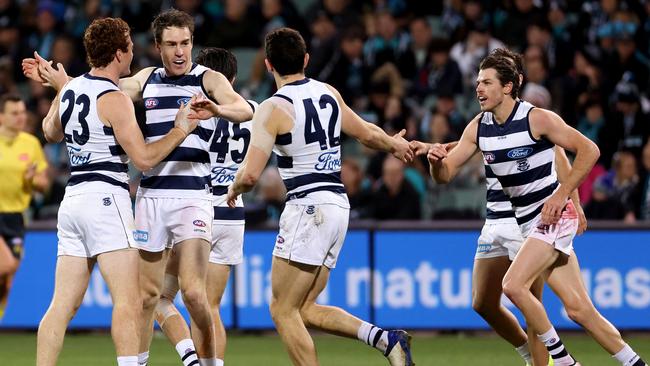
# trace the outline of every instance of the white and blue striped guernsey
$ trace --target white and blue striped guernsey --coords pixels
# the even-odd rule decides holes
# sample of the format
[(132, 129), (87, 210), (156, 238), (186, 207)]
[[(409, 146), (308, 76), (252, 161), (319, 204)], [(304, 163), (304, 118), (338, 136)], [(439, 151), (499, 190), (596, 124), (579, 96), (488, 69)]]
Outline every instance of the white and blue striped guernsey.
[(85, 193), (105, 193), (128, 194), (128, 158), (123, 150), (116, 141), (112, 128), (105, 126), (99, 118), (97, 108), (97, 100), (106, 93), (119, 90), (118, 86), (107, 78), (93, 76), (89, 74), (85, 74), (70, 81), (60, 92), (61, 97), (59, 108), (59, 115), (62, 125), (70, 162), (71, 175), (66, 188), (66, 195)]
[(272, 97), (291, 103), (293, 110), (294, 125), (289, 133), (278, 135), (273, 149), (277, 156), (278, 168), (287, 190), (287, 204), (333, 204), (349, 209), (349, 203), (341, 177), (341, 150), (340, 143), (341, 121), (341, 109), (335, 96), (324, 83), (312, 79), (306, 78), (285, 85)]
[[(154, 168), (143, 173), (138, 192), (138, 196), (151, 197), (176, 198), (191, 198), (212, 199), (210, 192), (210, 169), (209, 142), (214, 130), (215, 119), (201, 120), (198, 126), (188, 137)], [(182, 102), (187, 103), (193, 95), (201, 93), (206, 96), (210, 95), (204, 90), (202, 82), (204, 73), (209, 69), (201, 65), (193, 64), (191, 70), (186, 74), (178, 76), (167, 76), (164, 68), (158, 68), (154, 70), (143, 87), (143, 97), (146, 114), (146, 122), (143, 132), (146, 142), (150, 143), (162, 138), (173, 128), (175, 117)]]
[[(251, 138), (252, 121), (243, 122), (238, 124), (219, 118), (215, 124), (216, 128), (210, 143), (211, 174), (212, 190), (214, 197), (214, 221), (220, 224), (240, 225), (245, 223), (244, 207), (241, 195), (237, 197), (236, 207), (230, 208), (227, 203), (227, 195), (228, 187), (234, 182), (235, 176), (247, 152)], [(249, 100), (248, 102), (254, 112), (258, 106), (256, 102)]]
[[(529, 120), (529, 114), (534, 106), (526, 101), (517, 101), (511, 114), (505, 122), (500, 125), (495, 121), (492, 113), (488, 112), (483, 113), (477, 128), (477, 137), (478, 145), (483, 154), (487, 179), (497, 179), (515, 211), (516, 219), (519, 225), (525, 224), (540, 214), (544, 202), (559, 186), (555, 169), (555, 161), (554, 144), (543, 138), (538, 140), (533, 137), (530, 131)], [(505, 201), (496, 189), (490, 189), (488, 193), (488, 201), (493, 203)]]

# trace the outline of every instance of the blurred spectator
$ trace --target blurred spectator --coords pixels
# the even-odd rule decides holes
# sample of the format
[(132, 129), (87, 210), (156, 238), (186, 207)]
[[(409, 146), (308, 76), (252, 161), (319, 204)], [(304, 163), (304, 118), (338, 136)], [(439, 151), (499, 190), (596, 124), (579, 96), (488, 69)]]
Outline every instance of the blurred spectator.
[(628, 150), (639, 160), (644, 142), (650, 137), (650, 129), (649, 116), (641, 111), (639, 92), (635, 84), (625, 80), (617, 84), (615, 92), (613, 96), (615, 109), (612, 114), (608, 119), (608, 122), (604, 128), (603, 133), (607, 138), (602, 141), (601, 152), (601, 157), (607, 161), (613, 156), (616, 151), (623, 150)]
[(211, 26), (211, 30), (206, 43), (210, 46), (226, 48), (243, 47), (259, 47), (261, 44), (261, 29), (263, 22), (260, 14), (249, 4), (249, 0), (224, 0), (224, 18), (220, 20)]
[(637, 87), (639, 91), (648, 92), (648, 84), (650, 72), (650, 62), (647, 57), (637, 50), (636, 43), (633, 32), (631, 33), (625, 30), (620, 30), (615, 37), (615, 50), (612, 55), (608, 58), (605, 67), (609, 82), (606, 91), (610, 91), (612, 86), (626, 75), (628, 81), (633, 82)]
[(344, 29), (354, 25), (359, 25), (361, 22), (361, 18), (359, 14), (359, 6), (362, 2), (358, 2), (349, 0), (317, 0), (307, 12), (306, 19), (316, 19), (319, 12), (325, 12), (335, 25), (337, 29)]
[[(77, 39), (80, 39), (83, 35), (85, 30), (93, 20), (100, 18), (105, 17), (110, 15), (110, 5), (101, 0), (87, 0), (78, 5), (81, 6), (69, 6), (65, 14), (66, 20), (65, 26), (66, 32)], [(131, 19), (126, 18), (125, 20), (131, 25), (136, 25), (136, 22)], [(124, 2), (127, 3), (142, 3), (140, 2)], [(77, 74), (69, 74), (73, 76)]]
[(396, 220), (421, 219), (420, 199), (418, 193), (404, 177), (404, 164), (399, 160), (389, 154), (384, 161), (383, 165), (381, 182), (378, 188), (373, 192), (369, 209), (370, 217), (381, 220), (386, 220), (391, 219)]
[(420, 68), (413, 86), (413, 90), (415, 94), (420, 101), (430, 94), (436, 95), (441, 94), (454, 95), (463, 93), (463, 79), (457, 62), (450, 58), (450, 45), (447, 40), (438, 38), (433, 40), (429, 43), (426, 66)]
[(409, 68), (408, 56), (409, 52), (409, 35), (405, 32), (400, 30), (392, 14), (387, 11), (380, 11), (375, 16), (376, 28), (377, 34), (368, 39), (364, 47), (364, 53), (366, 62), (373, 71), (388, 62), (395, 64), (401, 75), (407, 75), (412, 72)]
[(0, 0), (0, 55), (9, 55), (13, 61), (17, 61), (18, 54), (20, 45), (21, 45), (19, 28), (20, 26), (20, 9), (15, 0)]
[(325, 12), (319, 12), (317, 16), (311, 24), (312, 37), (310, 40), (310, 47), (309, 51), (310, 57), (309, 63), (306, 71), (308, 75), (319, 75), (332, 59), (337, 51), (339, 43), (337, 36), (337, 30), (329, 15)]
[(475, 90), (475, 84), (480, 61), (491, 51), (497, 48), (506, 47), (503, 43), (490, 35), (488, 25), (484, 22), (475, 22), (468, 25), (468, 32), (466, 38), (462, 41), (458, 42), (451, 47), (450, 56), (457, 62), (463, 77), (463, 83), (464, 87), (467, 92)]
[(264, 205), (267, 215), (267, 220), (279, 220), (280, 215), (284, 207), (286, 196), (286, 188), (278, 171), (277, 168), (269, 166), (261, 174), (256, 190), (256, 200)]
[(177, 9), (185, 12), (191, 15), (194, 21), (193, 43), (201, 46), (205, 45), (208, 38), (209, 31), (213, 25), (210, 18), (203, 7), (203, 1), (199, 0), (175, 0), (173, 6)]
[(537, 83), (529, 82), (524, 87), (521, 95), (521, 99), (527, 101), (537, 107), (548, 109), (551, 107), (551, 96), (548, 90), (543, 86)]
[(509, 2), (504, 2), (511, 7), (505, 9), (505, 14), (500, 12), (495, 19), (495, 35), (509, 45), (522, 49), (527, 40), (527, 30), (530, 24), (537, 20), (544, 19), (545, 15), (542, 8), (538, 6), (540, 2), (529, 0), (516, 0)]
[(52, 1), (41, 1), (37, 7), (35, 29), (26, 39), (25, 48), (21, 54), (26, 57), (32, 57), (33, 51), (37, 51), (44, 59), (50, 59), (52, 46), (57, 36), (60, 32), (59, 28), (65, 12), (65, 5)]
[(430, 117), (428, 130), (429, 134), (428, 142), (433, 143), (446, 143), (456, 141), (459, 139), (459, 135), (454, 132), (451, 127), (449, 121), (448, 116), (440, 112), (434, 112)]
[(606, 121), (605, 120), (602, 106), (598, 100), (592, 99), (586, 102), (583, 108), (584, 112), (578, 121), (577, 128), (579, 132), (580, 132), (598, 145), (600, 145), (601, 133)]
[(3, 56), (5, 57), (0, 57), (0, 95), (7, 93), (14, 93), (18, 90), (14, 79), (14, 75), (12, 63), (11, 59), (7, 56)]
[(88, 70), (87, 66), (82, 57), (77, 54), (74, 41), (68, 36), (61, 35), (56, 37), (52, 45), (51, 54), (51, 59), (54, 65), (61, 63), (68, 74), (76, 76), (82, 74)]
[(417, 75), (418, 71), (424, 67), (428, 59), (428, 52), (429, 44), (433, 36), (431, 27), (426, 18), (418, 17), (409, 22), (409, 34), (411, 42), (408, 50), (404, 56), (403, 65), (400, 71), (402, 76), (406, 79), (410, 81)]
[(353, 158), (344, 158), (341, 167), (341, 179), (344, 185), (350, 204), (350, 219), (357, 219), (367, 217), (367, 209), (370, 199), (369, 193), (366, 187), (364, 187), (364, 174), (357, 160)]
[[(341, 94), (346, 103), (354, 109), (358, 109), (361, 104), (361, 100), (367, 97), (366, 93), (368, 89), (369, 79), (369, 70), (363, 62), (363, 47), (365, 35), (362, 28), (354, 26), (343, 31), (340, 41), (339, 47), (335, 48), (334, 53), (331, 58), (318, 74), (313, 76), (317, 79), (328, 83), (335, 87)], [(306, 73), (311, 76), (312, 74), (309, 64)]]
[(298, 13), (293, 2), (289, 0), (261, 0), (261, 12), (266, 23), (262, 30), (261, 37), (262, 40), (264, 35), (273, 30), (282, 27), (289, 27), (295, 29), (307, 37), (308, 30), (302, 18)]
[(637, 204), (635, 195), (638, 188), (639, 178), (637, 171), (637, 161), (635, 157), (632, 153), (625, 151), (620, 151), (614, 155), (612, 163), (612, 169), (607, 173), (596, 180), (594, 184), (592, 200), (586, 205), (585, 212), (587, 217), (598, 219), (622, 219), (627, 222), (631, 222), (635, 221)]

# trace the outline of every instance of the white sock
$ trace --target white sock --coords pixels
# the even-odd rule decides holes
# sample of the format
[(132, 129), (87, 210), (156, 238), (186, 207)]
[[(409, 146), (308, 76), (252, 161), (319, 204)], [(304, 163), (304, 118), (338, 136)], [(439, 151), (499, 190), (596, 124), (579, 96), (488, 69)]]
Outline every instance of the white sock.
[(137, 357), (138, 365), (141, 366), (146, 366), (148, 362), (149, 355), (149, 351), (146, 351), (142, 353), (139, 353)]
[(538, 338), (544, 343), (556, 366), (571, 366), (575, 364), (575, 361), (565, 348), (553, 326), (547, 332), (538, 335)]
[(193, 366), (198, 365), (198, 359), (192, 339), (183, 339), (176, 344), (175, 348), (182, 361), (184, 366)]
[(528, 343), (527, 342), (522, 345), (518, 347), (515, 348), (516, 350), (525, 361), (526, 363), (531, 364), (532, 364), (532, 357), (530, 352)]
[(379, 350), (383, 353), (386, 351), (388, 344), (388, 332), (367, 322), (362, 322), (362, 323), (358, 330), (357, 336), (359, 340)]
[(118, 366), (138, 366), (138, 356), (120, 356), (122, 357), (117, 357), (117, 362)]
[(615, 358), (624, 366), (644, 366), (647, 364), (643, 361), (638, 354), (626, 343), (622, 350), (612, 356)]
[(216, 358), (212, 358), (208, 359), (204, 358), (200, 358), (198, 359), (200, 366), (217, 366), (217, 362)]
[(216, 358), (216, 362), (215, 366), (224, 366), (224, 361), (222, 359)]

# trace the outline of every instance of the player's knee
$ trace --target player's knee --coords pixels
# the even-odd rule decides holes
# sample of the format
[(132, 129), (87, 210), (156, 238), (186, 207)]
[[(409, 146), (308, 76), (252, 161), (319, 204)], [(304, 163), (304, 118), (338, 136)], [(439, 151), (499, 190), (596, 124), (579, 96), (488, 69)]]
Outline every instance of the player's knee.
[(519, 284), (512, 280), (504, 279), (503, 284), (503, 292), (513, 303), (517, 304), (522, 297), (525, 296), (525, 292), (528, 291), (523, 285)]
[(188, 308), (191, 309), (198, 307), (205, 303), (207, 300), (205, 288), (201, 286), (193, 286), (181, 290), (183, 301)]
[(269, 309), (271, 316), (275, 323), (276, 322), (284, 318), (289, 315), (289, 310), (286, 306), (279, 302), (274, 300), (273, 299), (269, 305)]
[(473, 296), (472, 301), (472, 307), (475, 312), (481, 315), (483, 315), (489, 313), (490, 309), (490, 305), (483, 296)]
[(141, 295), (142, 307), (146, 309), (156, 308), (155, 307), (159, 301), (161, 292), (158, 288), (151, 286), (153, 287), (146, 287), (141, 290)]

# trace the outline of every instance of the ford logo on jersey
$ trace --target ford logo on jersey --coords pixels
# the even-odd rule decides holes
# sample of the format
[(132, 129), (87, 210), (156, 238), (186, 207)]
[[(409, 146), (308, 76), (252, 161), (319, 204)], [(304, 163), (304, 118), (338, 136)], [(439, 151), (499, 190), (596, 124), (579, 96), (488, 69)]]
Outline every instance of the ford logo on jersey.
[(341, 159), (336, 157), (337, 151), (333, 152), (326, 152), (321, 154), (318, 158), (318, 163), (314, 167), (317, 171), (330, 170), (340, 170), (341, 166)]
[(213, 167), (212, 170), (212, 178), (214, 182), (218, 185), (224, 185), (228, 183), (234, 182), (235, 176), (237, 169), (228, 167)]
[(529, 147), (523, 147), (519, 148), (516, 148), (511, 150), (507, 152), (507, 156), (511, 159), (519, 159), (524, 158), (531, 154), (533, 150), (533, 148)]
[(156, 107), (159, 103), (158, 99), (154, 98), (147, 98), (144, 102), (145, 108), (147, 109), (151, 109)]
[(180, 98), (177, 100), (177, 104), (180, 106), (182, 104), (188, 104), (191, 99), (190, 97), (183, 97), (185, 98)]
[(90, 158), (92, 153), (88, 152), (87, 154), (82, 153), (80, 148), (76, 148), (71, 146), (68, 146), (69, 157), (71, 166), (78, 166), (83, 165), (89, 163)]

